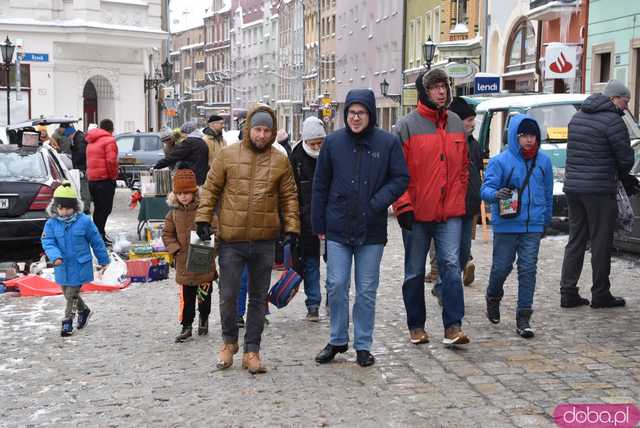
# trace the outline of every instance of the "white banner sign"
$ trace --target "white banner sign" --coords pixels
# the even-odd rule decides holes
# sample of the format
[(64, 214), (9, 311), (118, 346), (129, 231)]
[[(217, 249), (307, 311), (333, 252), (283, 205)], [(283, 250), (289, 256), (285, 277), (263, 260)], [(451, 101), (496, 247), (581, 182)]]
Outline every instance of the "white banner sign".
[(545, 79), (560, 79), (575, 78), (576, 74), (576, 68), (579, 66), (576, 61), (577, 59), (577, 50), (576, 46), (569, 46), (557, 43), (553, 43), (546, 46), (545, 57)]

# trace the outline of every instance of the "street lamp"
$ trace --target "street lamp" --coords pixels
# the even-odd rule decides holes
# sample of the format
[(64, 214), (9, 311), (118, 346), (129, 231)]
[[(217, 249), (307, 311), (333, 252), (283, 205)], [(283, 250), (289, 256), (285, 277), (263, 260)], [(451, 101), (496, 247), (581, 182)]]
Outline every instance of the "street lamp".
[(423, 44), (422, 48), (423, 54), (423, 59), (426, 64), (427, 70), (430, 70), (433, 59), (435, 54), (435, 50), (438, 45), (432, 40), (430, 36), (427, 41)]
[(5, 65), (6, 73), (6, 84), (7, 96), (6, 100), (7, 104), (7, 127), (10, 123), (10, 69), (11, 63), (15, 49), (15, 45), (11, 43), (7, 35), (5, 43), (0, 45), (1, 55), (2, 53), (2, 59)]
[(164, 82), (168, 82), (172, 79), (173, 64), (169, 62), (168, 57), (161, 65)]
[(388, 90), (390, 85), (388, 81), (386, 81), (386, 77), (380, 84), (381, 93), (383, 97), (389, 98), (393, 101), (396, 102), (400, 102), (401, 96), (399, 95), (394, 95), (388, 94)]

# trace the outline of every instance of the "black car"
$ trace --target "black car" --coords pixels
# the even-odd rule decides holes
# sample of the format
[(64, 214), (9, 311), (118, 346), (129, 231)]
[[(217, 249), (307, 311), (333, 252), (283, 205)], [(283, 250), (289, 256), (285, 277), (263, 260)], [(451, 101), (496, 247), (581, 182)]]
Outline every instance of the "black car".
[(163, 144), (159, 134), (155, 133), (124, 133), (116, 136), (116, 142), (118, 147), (120, 170), (120, 179), (124, 180), (130, 188), (137, 179), (138, 181), (140, 171), (146, 171), (153, 167), (160, 159), (164, 158)]
[(60, 159), (48, 145), (36, 147), (25, 147), (15, 144), (0, 144), (0, 261), (10, 261), (31, 260), (41, 253), (40, 237), (48, 217), (46, 210), (53, 196), (54, 189), (64, 181), (69, 180), (68, 171), (62, 164)]
[[(614, 241), (614, 246), (620, 250), (640, 254), (640, 193), (630, 197), (631, 204), (634, 212), (634, 218), (633, 229), (631, 233), (627, 235), (620, 236), (616, 233)], [(640, 139), (633, 145), (636, 161), (631, 173), (640, 179)]]

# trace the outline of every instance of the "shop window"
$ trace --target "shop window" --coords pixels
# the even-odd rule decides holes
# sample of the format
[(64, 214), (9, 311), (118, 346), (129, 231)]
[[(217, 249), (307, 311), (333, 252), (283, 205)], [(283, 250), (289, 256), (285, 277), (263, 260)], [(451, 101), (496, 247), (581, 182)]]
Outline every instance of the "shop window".
[(599, 77), (598, 82), (607, 82), (610, 80), (611, 52), (609, 52), (605, 53), (599, 54), (596, 56), (598, 57), (597, 61), (599, 62), (599, 69), (597, 74)]
[(507, 58), (506, 72), (522, 70), (534, 67), (536, 55), (536, 41), (534, 29), (531, 23), (526, 20), (522, 20), (513, 31), (509, 41), (506, 58)]

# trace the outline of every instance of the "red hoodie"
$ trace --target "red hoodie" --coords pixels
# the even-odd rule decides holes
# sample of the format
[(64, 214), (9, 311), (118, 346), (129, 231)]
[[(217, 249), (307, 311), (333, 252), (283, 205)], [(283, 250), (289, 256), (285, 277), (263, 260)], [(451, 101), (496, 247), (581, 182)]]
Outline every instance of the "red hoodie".
[(396, 132), (402, 141), (405, 158), (409, 169), (410, 179), (408, 189), (393, 205), (396, 216), (413, 210), (415, 220), (422, 222), (441, 222), (453, 217), (465, 216), (466, 208), (465, 204), (468, 178), (468, 148), (462, 122), (458, 116), (446, 110), (434, 110), (419, 102), (417, 109), (400, 120), (396, 125)]
[(87, 177), (89, 181), (112, 180), (116, 180), (119, 174), (118, 153), (116, 142), (112, 134), (105, 130), (100, 128), (96, 128), (85, 134), (85, 139), (88, 143), (86, 152), (87, 160)]

